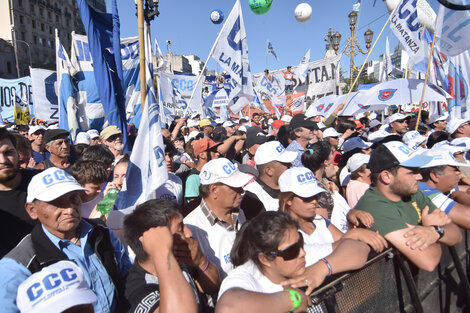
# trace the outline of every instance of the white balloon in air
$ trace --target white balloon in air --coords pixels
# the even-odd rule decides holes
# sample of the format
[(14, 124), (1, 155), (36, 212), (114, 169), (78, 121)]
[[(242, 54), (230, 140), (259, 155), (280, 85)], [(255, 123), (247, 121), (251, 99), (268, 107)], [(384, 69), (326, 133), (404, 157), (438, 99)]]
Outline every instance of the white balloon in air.
[[(417, 3), (418, 19), (419, 23), (425, 26), (429, 31), (434, 32), (434, 26), (436, 18), (436, 13), (428, 3), (426, 0), (418, 0)], [(386, 0), (386, 6), (389, 13), (391, 13), (399, 4), (401, 0)]]
[(300, 3), (295, 9), (294, 13), (295, 17), (298, 22), (305, 22), (309, 20), (311, 18), (312, 14), (312, 9), (310, 5), (306, 3)]

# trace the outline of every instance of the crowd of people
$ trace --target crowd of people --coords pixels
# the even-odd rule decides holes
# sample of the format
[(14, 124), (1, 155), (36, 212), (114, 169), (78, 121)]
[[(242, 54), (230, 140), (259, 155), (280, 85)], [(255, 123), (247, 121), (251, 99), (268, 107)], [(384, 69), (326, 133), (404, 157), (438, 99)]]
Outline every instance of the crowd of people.
[(245, 119), (211, 120), (194, 114), (189, 117), (175, 117), (171, 125), (162, 129), (168, 180), (153, 193), (152, 199), (139, 205), (120, 220), (117, 228), (113, 219), (113, 201), (125, 182), (130, 153), (140, 147), (132, 147), (137, 132), (133, 125), (128, 126), (129, 145), (124, 147), (122, 130), (114, 126), (78, 133), (72, 145), (68, 131), (53, 125), (6, 125), (0, 129), (0, 279), (5, 287), (0, 290), (0, 305), (5, 312), (322, 312), (320, 307), (313, 305), (309, 296), (328, 276), (362, 268), (371, 253), (379, 253), (393, 245), (418, 269), (432, 272), (440, 262), (442, 245), (453, 246), (462, 240), (461, 228), (470, 228), (470, 162), (470, 121), (443, 115), (430, 120), (425, 111), (420, 121), (412, 114), (397, 111), (382, 120), (375, 112), (349, 117), (337, 116), (336, 110), (329, 118), (299, 114), (277, 118), (272, 114), (254, 113)]

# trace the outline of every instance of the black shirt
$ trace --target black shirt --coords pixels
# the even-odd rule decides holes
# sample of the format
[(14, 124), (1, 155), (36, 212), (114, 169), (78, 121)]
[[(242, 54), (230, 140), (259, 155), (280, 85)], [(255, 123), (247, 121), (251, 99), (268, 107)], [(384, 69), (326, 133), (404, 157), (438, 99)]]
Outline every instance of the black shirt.
[(37, 170), (24, 170), (22, 169), (19, 171), (22, 176), (21, 182), (14, 190), (0, 191), (0, 258), (2, 257), (17, 245), (26, 235), (30, 233), (36, 221), (31, 219), (26, 211), (24, 206), (26, 201), (27, 187), (33, 176), (41, 172)]
[[(260, 201), (257, 195), (249, 191), (245, 191), (245, 193), (241, 202), (240, 207), (244, 212), (247, 220), (250, 220), (259, 214), (266, 211), (264, 204)], [(277, 199), (280, 192), (280, 190), (273, 189), (267, 185), (262, 181), (258, 179), (256, 181), (272, 198)]]

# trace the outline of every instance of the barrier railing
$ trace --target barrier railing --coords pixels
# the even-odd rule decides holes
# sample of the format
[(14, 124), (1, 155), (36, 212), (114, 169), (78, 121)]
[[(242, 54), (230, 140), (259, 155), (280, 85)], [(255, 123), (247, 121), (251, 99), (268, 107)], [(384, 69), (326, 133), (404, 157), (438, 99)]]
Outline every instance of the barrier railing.
[(469, 255), (469, 232), (464, 230), (462, 242), (453, 247), (442, 246), (442, 255), (440, 265), (432, 272), (420, 271), (395, 249), (391, 248), (377, 255), (370, 257), (366, 265), (360, 270), (345, 274), (334, 276), (313, 292), (311, 296), (313, 303), (317, 305), (317, 309), (327, 313), (347, 312), (356, 313), (418, 312), (437, 312), (442, 313), (451, 312), (470, 312)]

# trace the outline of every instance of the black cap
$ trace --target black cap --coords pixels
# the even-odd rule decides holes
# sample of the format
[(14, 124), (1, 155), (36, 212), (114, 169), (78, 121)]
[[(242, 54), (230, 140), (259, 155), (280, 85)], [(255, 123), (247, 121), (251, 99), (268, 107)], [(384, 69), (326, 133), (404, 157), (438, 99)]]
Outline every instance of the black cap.
[(297, 114), (291, 120), (289, 125), (290, 129), (295, 129), (301, 127), (318, 130), (319, 129), (316, 123), (311, 120), (304, 115), (305, 114)]
[(372, 173), (379, 173), (385, 170), (387, 170), (399, 165), (400, 163), (385, 145), (382, 144), (372, 151), (370, 155), (370, 159), (368, 165), (368, 167)]
[(266, 133), (260, 128), (256, 126), (251, 126), (247, 131), (246, 135), (246, 139), (244, 144), (246, 149), (247, 149), (251, 147), (256, 144), (262, 144), (268, 141), (268, 138)]
[(57, 139), (61, 137), (65, 137), (69, 136), (69, 132), (63, 129), (47, 129), (44, 135), (44, 143), (46, 143), (46, 144), (53, 140)]

